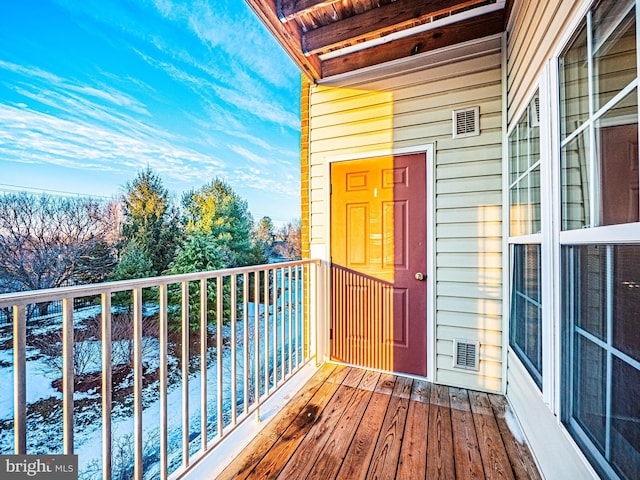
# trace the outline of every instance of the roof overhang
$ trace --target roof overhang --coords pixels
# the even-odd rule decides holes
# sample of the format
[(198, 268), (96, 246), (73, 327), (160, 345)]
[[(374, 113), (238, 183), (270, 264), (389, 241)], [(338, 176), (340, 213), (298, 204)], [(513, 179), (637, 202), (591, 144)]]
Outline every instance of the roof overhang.
[(317, 82), (356, 71), (362, 70), (502, 33), (505, 25), (505, 5), (512, 3), (505, 0), (245, 0), (310, 80)]

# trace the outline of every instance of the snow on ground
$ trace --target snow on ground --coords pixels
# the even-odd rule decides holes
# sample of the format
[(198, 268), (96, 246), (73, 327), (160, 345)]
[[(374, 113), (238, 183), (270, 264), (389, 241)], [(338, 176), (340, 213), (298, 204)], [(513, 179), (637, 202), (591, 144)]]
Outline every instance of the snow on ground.
[[(26, 364), (26, 376), (27, 380), (26, 397), (27, 404), (36, 402), (41, 399), (53, 397), (62, 398), (61, 393), (56, 390), (51, 386), (51, 382), (60, 376), (52, 370), (43, 357), (36, 360), (29, 360)], [(8, 364), (12, 366), (0, 366), (0, 420), (13, 418), (13, 411), (14, 407), (13, 402), (12, 388), (14, 379), (13, 372), (13, 350), (2, 350), (0, 353), (0, 365), (4, 365)]]

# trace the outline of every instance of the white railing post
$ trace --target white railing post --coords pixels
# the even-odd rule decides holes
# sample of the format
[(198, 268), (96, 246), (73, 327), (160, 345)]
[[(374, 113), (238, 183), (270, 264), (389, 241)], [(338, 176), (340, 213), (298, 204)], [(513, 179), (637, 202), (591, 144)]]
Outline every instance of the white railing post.
[(200, 282), (200, 356), (201, 392), (201, 451), (207, 451), (208, 437), (207, 433), (208, 429), (207, 384), (207, 372), (208, 330), (207, 299), (208, 295), (207, 286), (207, 279), (203, 278)]
[(111, 292), (104, 292), (101, 297), (102, 313), (101, 338), (102, 355), (102, 420), (103, 424), (102, 435), (102, 476), (104, 480), (110, 480), (112, 467), (112, 446), (111, 423), (112, 401), (112, 339), (111, 297)]
[(63, 300), (63, 349), (62, 353), (63, 361), (63, 433), (64, 437), (63, 442), (63, 450), (64, 454), (73, 454), (74, 444), (73, 435), (74, 437), (74, 402), (73, 398), (74, 392), (74, 336), (73, 313), (73, 298), (64, 297)]
[(189, 282), (183, 281), (181, 285), (181, 309), (182, 313), (181, 336), (182, 349), (181, 354), (182, 400), (182, 465), (186, 468), (189, 464), (189, 332), (190, 328), (189, 315)]
[(222, 334), (223, 312), (223, 277), (218, 277), (216, 284), (216, 343), (217, 365), (217, 414), (218, 434), (219, 438), (223, 437), (224, 428), (223, 411), (223, 349)]
[(134, 476), (135, 480), (142, 480), (143, 472), (143, 434), (142, 415), (143, 411), (142, 404), (142, 383), (143, 379), (142, 362), (142, 288), (133, 288), (133, 335), (134, 357), (134, 458)]
[(159, 287), (159, 341), (160, 345), (159, 360), (159, 375), (160, 415), (160, 480), (166, 480), (168, 476), (168, 401), (167, 397), (168, 389), (168, 292), (168, 284), (161, 284)]
[(316, 328), (317, 349), (316, 354), (316, 365), (319, 365), (326, 360), (327, 352), (327, 328), (328, 324), (326, 316), (326, 312), (325, 303), (326, 299), (325, 295), (326, 289), (326, 271), (328, 268), (324, 262), (318, 261), (316, 265), (316, 274), (315, 278), (316, 284), (316, 302), (314, 311), (316, 316), (315, 322)]
[(14, 360), (14, 452), (17, 456), (27, 454), (26, 449), (26, 309), (25, 305), (15, 305), (13, 308), (13, 338)]
[(231, 388), (231, 425), (236, 425), (237, 393), (237, 368), (236, 364), (237, 360), (237, 351), (236, 346), (237, 340), (236, 321), (237, 312), (236, 314), (237, 302), (236, 296), (237, 294), (237, 277), (231, 274), (230, 279), (231, 299), (230, 306), (231, 338), (231, 380), (230, 384)]

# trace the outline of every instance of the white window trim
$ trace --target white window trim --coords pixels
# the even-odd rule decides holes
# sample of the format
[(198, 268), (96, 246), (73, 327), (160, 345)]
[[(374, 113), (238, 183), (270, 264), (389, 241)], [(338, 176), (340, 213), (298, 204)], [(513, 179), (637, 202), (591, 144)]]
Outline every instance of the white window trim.
[[(542, 378), (541, 395), (545, 404), (554, 412), (556, 372), (559, 368), (556, 361), (555, 335), (553, 321), (554, 316), (553, 293), (555, 252), (552, 248), (553, 242), (553, 207), (557, 190), (551, 186), (553, 167), (553, 145), (551, 120), (553, 116), (550, 82), (550, 66), (545, 65), (538, 79), (533, 85), (528, 95), (513, 117), (504, 142), (503, 185), (505, 210), (503, 215), (504, 221), (503, 229), (506, 239), (505, 252), (505, 263), (510, 268), (505, 268), (505, 307), (502, 315), (507, 321), (505, 345), (505, 356), (508, 348), (529, 376), (528, 371), (510, 344), (510, 322), (513, 281), (513, 264), (512, 245), (523, 244), (541, 244), (541, 260), (539, 276), (541, 284), (541, 320)], [(510, 181), (509, 139), (534, 97), (538, 91), (540, 110), (540, 158), (534, 165), (527, 169), (527, 173), (540, 166), (540, 198), (541, 232), (527, 235), (510, 236), (510, 190), (515, 182)], [(539, 393), (540, 388), (532, 377), (532, 384)]]

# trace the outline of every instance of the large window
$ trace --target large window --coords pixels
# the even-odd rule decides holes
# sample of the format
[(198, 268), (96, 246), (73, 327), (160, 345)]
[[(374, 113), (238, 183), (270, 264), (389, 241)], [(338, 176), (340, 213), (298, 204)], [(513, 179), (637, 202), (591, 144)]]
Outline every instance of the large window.
[(640, 470), (640, 402), (637, 397), (640, 385), (640, 218), (638, 132), (638, 76), (636, 2), (627, 0), (603, 0), (594, 3), (559, 59), (560, 129), (560, 207), (561, 285), (559, 291), (562, 320), (562, 419), (574, 438), (602, 475), (608, 478), (637, 478)]
[(579, 246), (565, 246), (562, 251), (564, 270), (563, 316), (566, 323), (565, 375), (568, 379), (565, 402), (566, 406), (565, 419), (574, 436), (596, 462), (607, 477), (617, 475), (623, 478), (636, 478), (640, 468), (640, 402), (638, 398), (640, 381), (640, 245), (583, 245)]
[(510, 345), (519, 357), (539, 387), (542, 388), (542, 330), (541, 326), (542, 315), (540, 275), (541, 259), (541, 249), (539, 244), (519, 244), (513, 246), (513, 268), (510, 322)]
[(537, 91), (509, 135), (509, 185), (511, 261), (512, 268), (510, 314), (510, 346), (529, 372), (539, 388), (542, 388), (542, 306), (540, 277), (541, 269), (541, 173), (540, 138), (540, 103)]
[(560, 58), (561, 191), (562, 197), (562, 231), (619, 224), (640, 221), (639, 212), (640, 199), (638, 189), (640, 175), (638, 156), (638, 101), (635, 2), (626, 0), (605, 0), (598, 3), (591, 9), (573, 41)]

